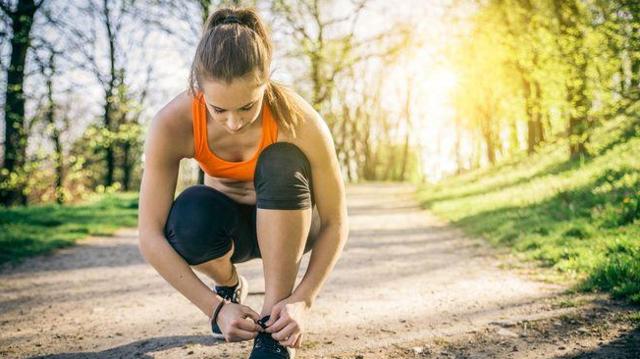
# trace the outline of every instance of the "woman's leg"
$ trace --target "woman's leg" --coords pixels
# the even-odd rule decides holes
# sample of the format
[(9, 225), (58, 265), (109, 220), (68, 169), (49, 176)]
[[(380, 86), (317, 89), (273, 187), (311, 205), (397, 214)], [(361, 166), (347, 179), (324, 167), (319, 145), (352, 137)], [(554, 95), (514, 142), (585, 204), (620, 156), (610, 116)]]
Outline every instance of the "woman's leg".
[(234, 252), (232, 247), (228, 252), (221, 257), (213, 259), (197, 265), (192, 266), (195, 270), (206, 275), (214, 281), (217, 286), (235, 286), (238, 282), (238, 275), (235, 267), (231, 262), (231, 258)]
[(180, 255), (195, 269), (213, 279), (218, 286), (230, 286), (237, 283), (237, 274), (231, 258), (241, 260), (250, 256), (252, 247), (250, 242), (251, 234), (245, 209), (240, 205), (219, 191), (205, 185), (197, 185), (185, 189), (175, 200), (170, 211), (165, 228), (165, 234), (169, 242)]
[(261, 317), (268, 315), (275, 304), (292, 293), (302, 256), (311, 246), (306, 239), (313, 240), (309, 235), (313, 216), (312, 208), (314, 203), (311, 176), (311, 168), (307, 158), (299, 148), (291, 143), (279, 142), (271, 145), (264, 149), (259, 157), (254, 178), (257, 200), (257, 235), (260, 254), (262, 259), (265, 278), (265, 297)]

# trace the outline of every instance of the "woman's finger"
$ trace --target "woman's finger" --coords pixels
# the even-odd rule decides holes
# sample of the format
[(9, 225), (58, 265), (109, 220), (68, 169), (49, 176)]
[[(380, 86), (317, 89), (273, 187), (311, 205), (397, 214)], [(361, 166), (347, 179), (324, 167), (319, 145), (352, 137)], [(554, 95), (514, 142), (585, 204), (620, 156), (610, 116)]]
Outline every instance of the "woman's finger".
[(293, 347), (293, 344), (297, 341), (298, 335), (299, 334), (292, 334), (287, 340), (281, 341), (280, 340), (280, 344), (284, 346)]
[(277, 340), (286, 340), (284, 339), (300, 332), (296, 322), (290, 322), (286, 327), (281, 330), (277, 332), (272, 334), (272, 337)]
[(290, 321), (290, 319), (282, 317), (280, 317), (280, 318), (267, 328), (266, 331), (269, 333), (275, 333), (279, 331), (287, 325)]
[(249, 319), (245, 318), (238, 321), (238, 325), (236, 325), (236, 327), (246, 331), (255, 332), (259, 331), (262, 327), (249, 318)]
[(234, 341), (247, 340), (255, 338), (257, 336), (258, 332), (251, 331), (247, 331), (242, 329), (237, 328), (233, 328), (229, 333), (230, 339), (230, 341)]
[(260, 315), (248, 306), (242, 306), (242, 310), (244, 314), (245, 314), (249, 317), (255, 321), (257, 321), (260, 319)]
[(277, 304), (272, 307), (270, 317), (265, 323), (267, 326), (271, 326), (278, 318), (279, 320), (281, 309), (283, 308), (279, 305)]
[(300, 348), (302, 344), (303, 333), (300, 333), (296, 341), (293, 346), (295, 348)]

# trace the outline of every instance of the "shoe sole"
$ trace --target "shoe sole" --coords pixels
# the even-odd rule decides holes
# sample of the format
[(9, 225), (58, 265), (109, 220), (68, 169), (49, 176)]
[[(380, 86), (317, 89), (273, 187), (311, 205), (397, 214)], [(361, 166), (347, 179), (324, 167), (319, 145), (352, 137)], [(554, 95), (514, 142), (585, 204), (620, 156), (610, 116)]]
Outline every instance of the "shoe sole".
[[(240, 275), (238, 275), (239, 280), (240, 292), (240, 297), (239, 304), (243, 304), (245, 301), (249, 293), (248, 288), (248, 282), (244, 276)], [(224, 340), (224, 336), (221, 332), (220, 334), (211, 332), (213, 337), (213, 338), (218, 339)]]

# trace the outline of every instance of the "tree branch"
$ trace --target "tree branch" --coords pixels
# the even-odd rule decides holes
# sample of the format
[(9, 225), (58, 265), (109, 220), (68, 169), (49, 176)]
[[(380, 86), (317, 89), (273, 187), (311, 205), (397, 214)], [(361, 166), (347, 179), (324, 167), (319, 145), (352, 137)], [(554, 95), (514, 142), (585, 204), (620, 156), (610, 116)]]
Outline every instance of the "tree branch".
[(10, 17), (16, 16), (15, 15), (15, 11), (11, 9), (9, 4), (4, 0), (0, 0), (0, 10), (1, 10)]
[(304, 26), (300, 24), (292, 17), (294, 11), (285, 1), (281, 0), (273, 2), (273, 9), (274, 11), (283, 15), (290, 26), (300, 35), (306, 40), (311, 40), (311, 36), (307, 32)]
[(35, 6), (36, 10), (40, 8), (47, 0), (40, 0), (39, 2), (35, 2)]

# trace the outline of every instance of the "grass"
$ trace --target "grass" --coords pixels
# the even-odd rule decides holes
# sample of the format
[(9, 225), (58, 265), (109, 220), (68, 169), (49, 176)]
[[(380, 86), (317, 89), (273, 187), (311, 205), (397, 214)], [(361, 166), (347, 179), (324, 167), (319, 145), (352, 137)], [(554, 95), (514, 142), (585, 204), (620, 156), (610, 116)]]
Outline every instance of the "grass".
[(577, 161), (567, 161), (567, 144), (562, 141), (547, 145), (531, 156), (521, 156), (501, 163), (493, 167), (474, 171), (447, 179), (437, 184), (420, 188), (418, 196), (423, 206), (458, 225), (468, 233), (481, 236), (496, 246), (506, 246), (532, 260), (579, 280), (579, 290), (602, 290), (612, 293), (615, 297), (626, 298), (640, 304), (640, 121), (620, 117), (607, 123), (594, 131), (589, 149), (593, 156)]
[(56, 248), (72, 246), (76, 241), (89, 235), (111, 235), (118, 227), (131, 227), (137, 225), (138, 193), (101, 194), (87, 203), (75, 205), (58, 205), (52, 204), (27, 207), (4, 208), (0, 210), (0, 264), (10, 262), (15, 264), (30, 256), (49, 252)]

